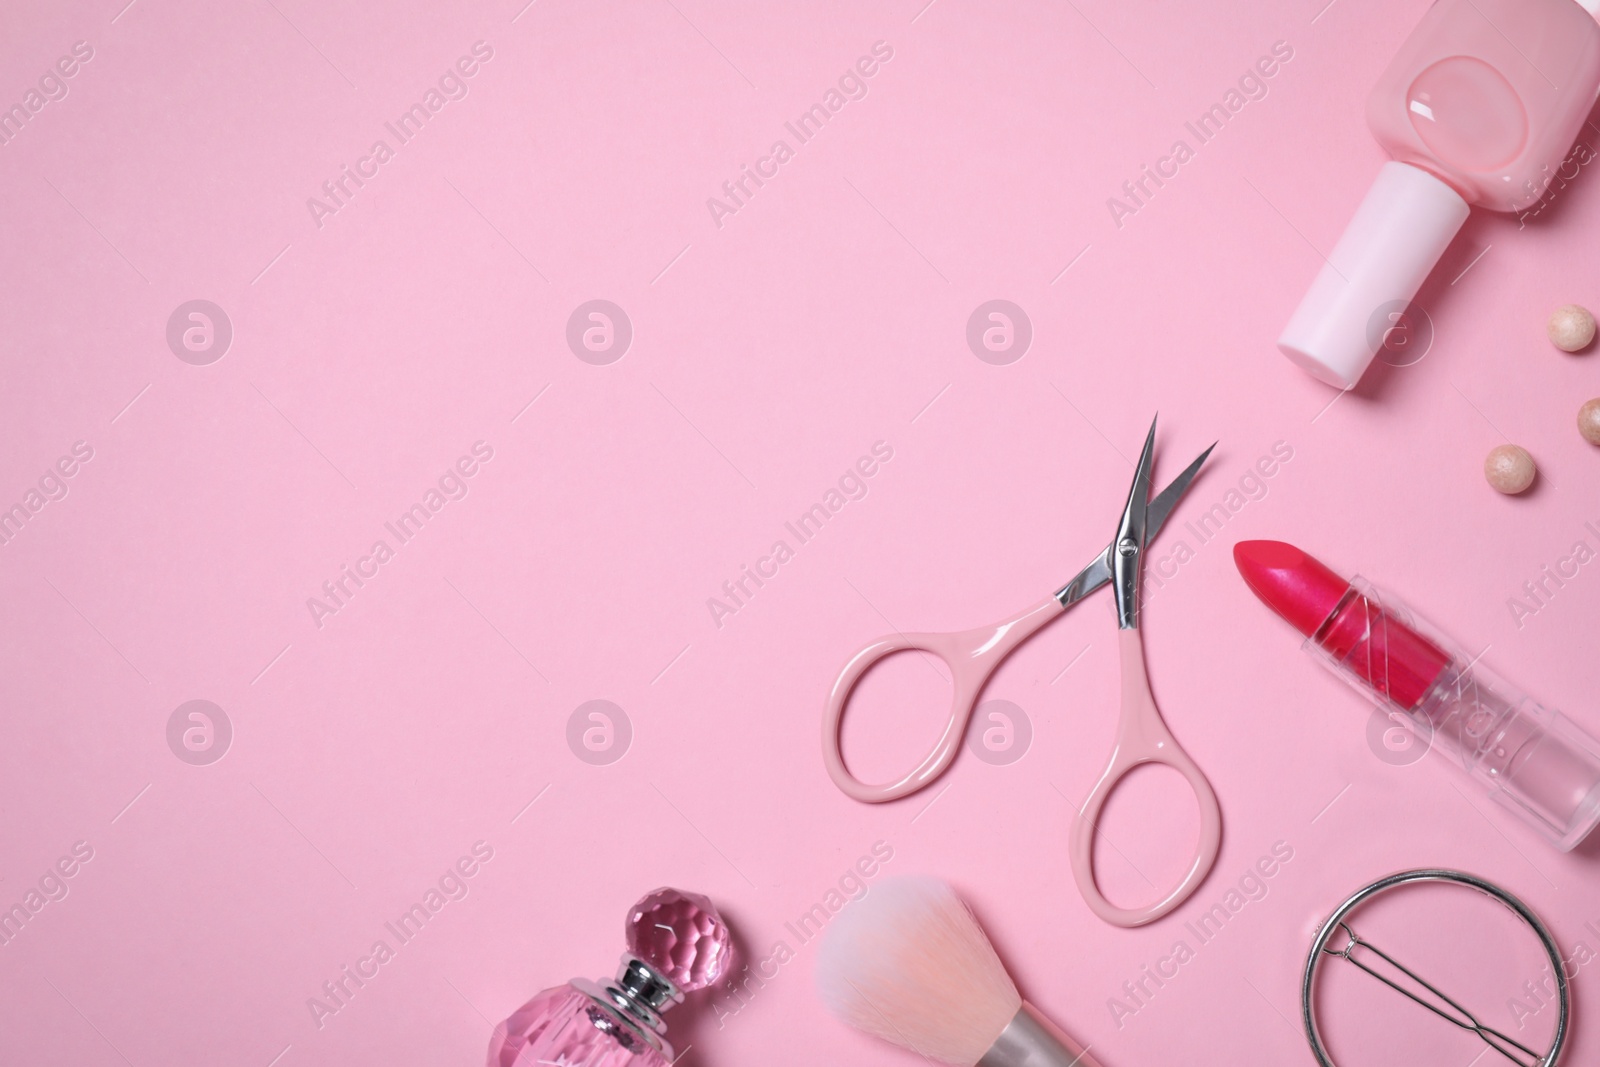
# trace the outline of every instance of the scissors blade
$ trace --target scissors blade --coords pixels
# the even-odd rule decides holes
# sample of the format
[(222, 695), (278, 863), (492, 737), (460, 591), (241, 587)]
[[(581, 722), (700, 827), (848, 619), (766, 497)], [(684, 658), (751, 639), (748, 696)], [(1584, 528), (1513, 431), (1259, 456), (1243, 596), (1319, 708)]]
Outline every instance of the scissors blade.
[(1141, 452), (1135, 473), (1113, 542), (1111, 561), (1119, 629), (1137, 629), (1139, 578), (1146, 537), (1150, 476), (1153, 465), (1153, 446), (1157, 420), (1153, 419)]
[(1184, 494), (1197, 473), (1216, 446), (1216, 442), (1205, 450), (1148, 504), (1146, 543), (1153, 541), (1160, 532), (1177, 502)]
[[(1215, 443), (1204, 451), (1148, 504), (1145, 543), (1153, 541), (1160, 533), (1177, 502), (1185, 493), (1197, 473), (1216, 446)], [(1056, 598), (1065, 608), (1097, 590), (1112, 579), (1111, 546), (1107, 545), (1087, 566), (1056, 594)]]
[(1126, 503), (1119, 521), (1118, 530), (1118, 539), (1131, 538), (1135, 543), (1134, 551), (1142, 550), (1145, 543), (1145, 536), (1151, 475), (1153, 468), (1153, 444), (1157, 421), (1153, 420), (1142, 448)]

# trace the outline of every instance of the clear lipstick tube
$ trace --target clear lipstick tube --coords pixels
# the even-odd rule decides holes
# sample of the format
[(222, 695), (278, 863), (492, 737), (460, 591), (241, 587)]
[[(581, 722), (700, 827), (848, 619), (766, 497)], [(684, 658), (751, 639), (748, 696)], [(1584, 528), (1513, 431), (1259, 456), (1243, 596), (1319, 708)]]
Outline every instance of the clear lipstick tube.
[(1384, 711), (1401, 715), (1422, 742), (1440, 751), (1482, 784), (1490, 794), (1564, 852), (1573, 849), (1600, 821), (1600, 744), (1571, 719), (1526, 697), (1482, 664), (1466, 656), (1453, 642), (1391, 594), (1355, 575), (1346, 594), (1305, 645), (1313, 655)]

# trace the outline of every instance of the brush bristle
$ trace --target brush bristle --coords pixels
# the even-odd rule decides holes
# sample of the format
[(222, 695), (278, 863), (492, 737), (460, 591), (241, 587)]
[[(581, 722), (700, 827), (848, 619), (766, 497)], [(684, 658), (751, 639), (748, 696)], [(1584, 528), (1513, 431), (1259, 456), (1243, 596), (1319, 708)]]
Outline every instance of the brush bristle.
[(945, 881), (926, 877), (896, 877), (873, 885), (865, 897), (845, 908), (829, 925), (817, 956), (817, 980), (820, 996), (831, 1011), (849, 1025), (930, 1058), (960, 1067), (972, 1067), (988, 1050), (1022, 1005), (1019, 993), (971, 911)]

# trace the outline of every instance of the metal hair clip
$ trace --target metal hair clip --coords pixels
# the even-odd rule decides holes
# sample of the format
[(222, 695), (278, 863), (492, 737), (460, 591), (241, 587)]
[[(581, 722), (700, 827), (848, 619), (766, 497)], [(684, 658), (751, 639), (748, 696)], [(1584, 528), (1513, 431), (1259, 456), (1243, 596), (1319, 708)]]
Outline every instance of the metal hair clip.
[[(1326, 958), (1342, 959), (1454, 1025), (1477, 1034), (1486, 1045), (1520, 1067), (1554, 1067), (1568, 1036), (1570, 993), (1561, 955), (1552, 935), (1537, 916), (1515, 896), (1496, 885), (1471, 874), (1447, 869), (1420, 869), (1393, 874), (1363, 887), (1340, 905), (1318, 931), (1307, 959), (1302, 982), (1302, 1015), (1307, 1037), (1318, 1063), (1324, 1067), (1336, 1067), (1322, 1041), (1314, 1009), (1314, 986), (1321, 965)], [(1473, 888), (1501, 902), (1535, 932), (1548, 956), (1557, 987), (1559, 1013), (1550, 1051), (1542, 1054), (1478, 1020), (1472, 1013), (1378, 947), (1361, 938), (1346, 920), (1350, 913), (1368, 900), (1395, 887), (1414, 882), (1451, 882)], [(1377, 967), (1364, 961), (1372, 956), (1381, 961)], [(1344, 944), (1337, 947), (1337, 932), (1342, 932)]]

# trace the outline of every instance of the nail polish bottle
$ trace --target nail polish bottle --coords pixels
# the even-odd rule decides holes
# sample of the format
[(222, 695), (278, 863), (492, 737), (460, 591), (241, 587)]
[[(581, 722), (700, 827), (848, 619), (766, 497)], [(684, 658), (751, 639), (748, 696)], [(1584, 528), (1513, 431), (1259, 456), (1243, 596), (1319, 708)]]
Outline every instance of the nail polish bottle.
[(1345, 390), (1353, 387), (1475, 205), (1502, 212), (1523, 211), (1541, 198), (1570, 149), (1600, 89), (1600, 0), (1437, 0), (1403, 44), (1367, 99), (1367, 120), (1372, 133), (1394, 160), (1385, 164), (1278, 341), (1279, 350), (1315, 377)]
[(625, 929), (627, 947), (615, 980), (596, 982), (581, 979), (538, 993), (495, 1028), (488, 1050), (487, 1067), (670, 1067), (674, 1057), (661, 1014), (684, 999), (684, 994), (716, 983), (731, 970), (733, 949), (730, 932), (709, 898), (664, 887), (644, 897), (630, 910)]

